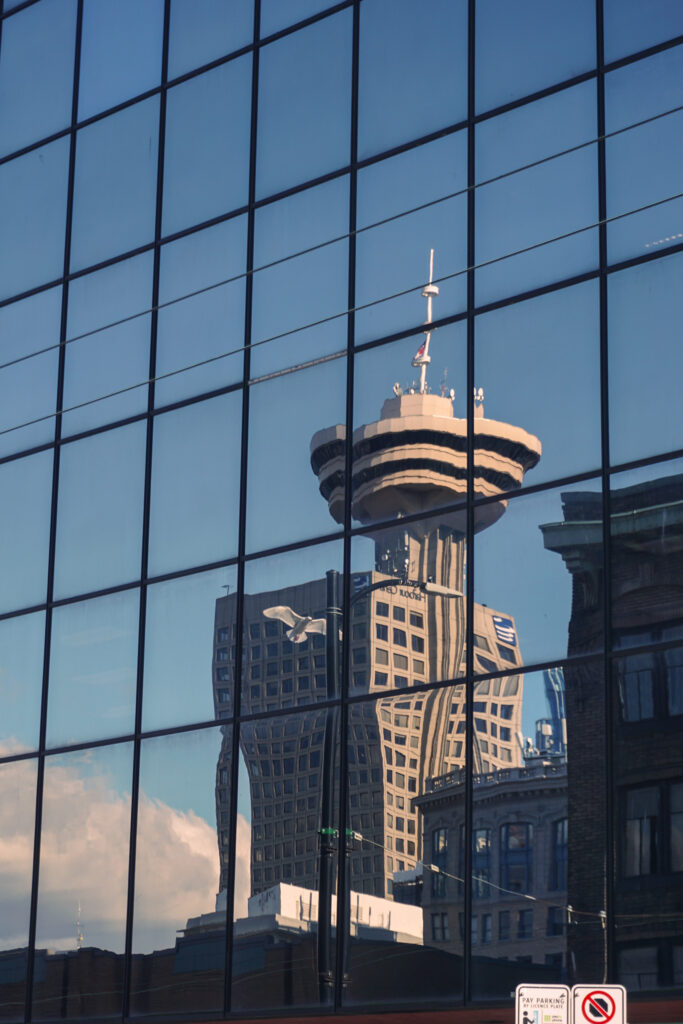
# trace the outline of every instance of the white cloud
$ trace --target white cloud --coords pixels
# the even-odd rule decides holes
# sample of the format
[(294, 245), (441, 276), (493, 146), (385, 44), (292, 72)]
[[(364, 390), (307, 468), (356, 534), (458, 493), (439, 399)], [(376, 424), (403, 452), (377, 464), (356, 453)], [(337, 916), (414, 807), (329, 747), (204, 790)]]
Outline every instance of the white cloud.
[[(55, 761), (46, 773), (41, 852), (37, 943), (38, 947), (75, 948), (79, 900), (84, 945), (121, 951), (124, 943), (131, 795), (118, 791), (112, 778), (98, 773), (85, 754), (78, 762)], [(192, 811), (182, 811), (140, 794), (137, 855), (134, 947), (139, 953), (172, 946), (188, 918), (213, 911), (218, 883), (218, 847), (215, 827)], [(0, 949), (24, 944), (26, 940), (33, 849), (35, 770), (32, 760), (2, 767), (3, 798), (0, 805)], [(236, 866), (236, 914), (243, 917), (249, 892), (250, 830), (245, 818), (238, 816), (238, 852)]]

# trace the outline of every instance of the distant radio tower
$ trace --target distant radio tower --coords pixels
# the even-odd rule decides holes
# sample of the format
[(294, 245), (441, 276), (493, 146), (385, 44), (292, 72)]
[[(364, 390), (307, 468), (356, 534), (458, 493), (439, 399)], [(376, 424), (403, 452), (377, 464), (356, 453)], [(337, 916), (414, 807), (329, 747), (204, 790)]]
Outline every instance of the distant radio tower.
[(84, 938), (81, 926), (81, 903), (79, 898), (77, 906), (77, 918), (75, 923), (76, 929), (76, 941), (77, 949), (82, 949)]
[(427, 390), (426, 383), (426, 369), (431, 360), (429, 353), (429, 347), (431, 335), (432, 313), (432, 306), (433, 298), (439, 295), (439, 287), (433, 284), (434, 250), (430, 248), (429, 281), (422, 291), (422, 296), (427, 299), (427, 317), (425, 323), (425, 340), (413, 359), (412, 363), (413, 367), (420, 367), (420, 375), (419, 394), (425, 394)]

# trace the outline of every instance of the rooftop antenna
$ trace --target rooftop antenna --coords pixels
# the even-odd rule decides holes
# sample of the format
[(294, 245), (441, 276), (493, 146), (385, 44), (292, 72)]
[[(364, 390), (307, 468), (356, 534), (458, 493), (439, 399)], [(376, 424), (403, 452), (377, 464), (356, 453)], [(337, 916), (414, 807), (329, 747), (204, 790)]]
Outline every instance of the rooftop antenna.
[(433, 284), (434, 250), (430, 248), (429, 281), (422, 291), (422, 296), (427, 299), (427, 317), (425, 323), (425, 340), (412, 361), (413, 367), (420, 367), (420, 375), (419, 394), (425, 394), (427, 389), (426, 384), (426, 369), (431, 360), (429, 354), (429, 347), (431, 335), (432, 313), (432, 299), (439, 294), (439, 287)]
[(76, 927), (76, 943), (77, 949), (82, 949), (84, 938), (81, 925), (81, 902), (79, 898), (77, 906), (77, 918), (75, 923)]

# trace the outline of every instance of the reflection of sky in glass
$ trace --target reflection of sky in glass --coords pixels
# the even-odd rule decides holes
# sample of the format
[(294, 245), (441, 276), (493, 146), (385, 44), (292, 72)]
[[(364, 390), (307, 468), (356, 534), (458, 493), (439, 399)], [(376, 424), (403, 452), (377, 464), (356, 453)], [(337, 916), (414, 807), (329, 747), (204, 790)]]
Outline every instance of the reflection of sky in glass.
[(2, 723), (0, 735), (0, 750), (5, 754), (36, 748), (38, 741), (42, 686), (45, 613), (41, 612), (3, 620), (0, 624), (0, 704), (2, 708)]

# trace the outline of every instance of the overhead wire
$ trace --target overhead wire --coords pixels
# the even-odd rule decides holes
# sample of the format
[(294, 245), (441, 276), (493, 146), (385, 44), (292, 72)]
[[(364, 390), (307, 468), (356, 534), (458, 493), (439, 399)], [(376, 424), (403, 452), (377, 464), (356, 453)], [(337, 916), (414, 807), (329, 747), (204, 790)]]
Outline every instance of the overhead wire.
[[(370, 223), (245, 271), (148, 307), (144, 309), (67, 338), (62, 342), (52, 344), (0, 364), (0, 370), (122, 325), (209, 292), (236, 282), (372, 230), (443, 203), (571, 154), (682, 111), (682, 104), (585, 141), (454, 191)], [(278, 335), (253, 344), (249, 347), (282, 337)], [(293, 331), (307, 329), (301, 326)], [(234, 353), (244, 350), (243, 346)], [(468, 268), (459, 272), (466, 273)]]
[[(683, 191), (667, 197), (597, 221), (507, 253), (435, 278), (433, 284), (440, 284), (466, 274), (533, 251), (602, 226), (683, 198)], [(71, 405), (0, 430), (0, 436), (49, 420), (169, 378), (206, 366), (244, 351), (245, 346), (240, 346), (195, 362), (114, 390), (103, 395)], [(355, 306), (308, 323), (251, 343), (250, 350), (385, 303), (410, 294), (423, 286), (421, 282), (410, 287)], [(288, 367), (247, 381), (248, 386), (345, 356), (348, 350), (344, 349), (295, 366)], [(12, 364), (0, 365), (0, 370)], [(29, 357), (22, 357), (19, 361)]]

